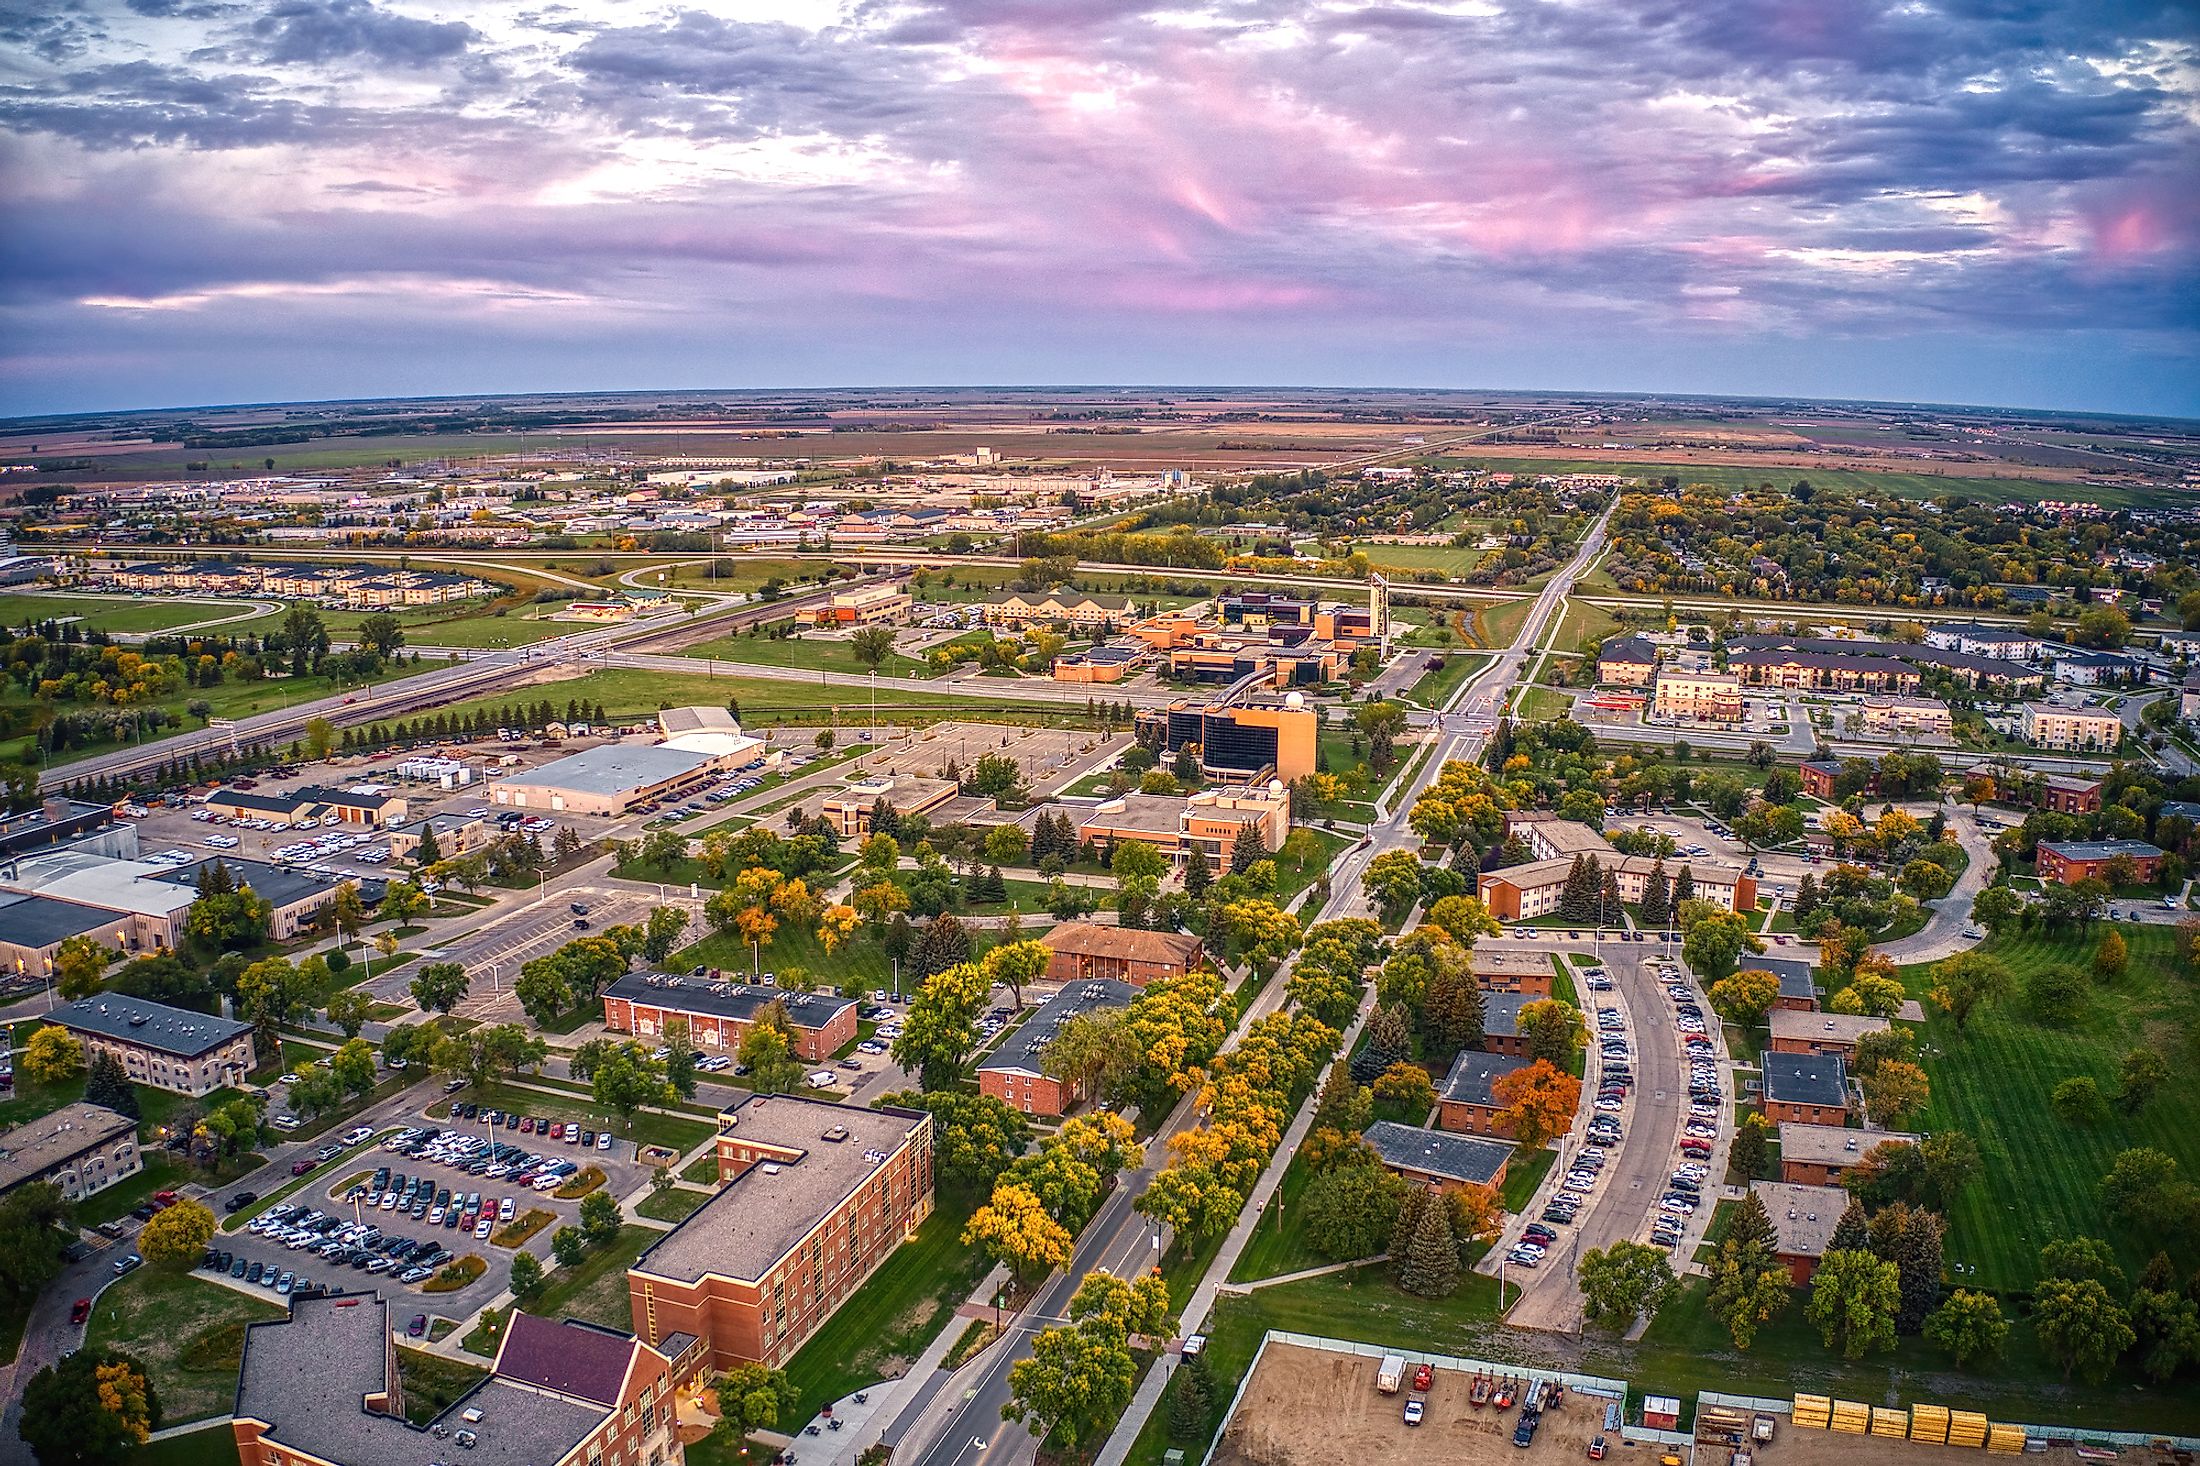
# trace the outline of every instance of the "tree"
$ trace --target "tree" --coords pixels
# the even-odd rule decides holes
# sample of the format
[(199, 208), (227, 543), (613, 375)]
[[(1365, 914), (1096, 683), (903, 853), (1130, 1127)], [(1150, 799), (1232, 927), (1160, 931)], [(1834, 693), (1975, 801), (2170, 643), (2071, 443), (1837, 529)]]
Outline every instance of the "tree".
[(1805, 1317), (1819, 1329), (1826, 1348), (1839, 1350), (1844, 1358), (1856, 1361), (1872, 1350), (1893, 1348), (1896, 1338), (1895, 1321), (1901, 1307), (1899, 1268), (1863, 1250), (1829, 1250), (1823, 1255), (1814, 1277)]
[(973, 950), (973, 943), (967, 928), (953, 916), (944, 913), (931, 919), (918, 934), (909, 956), (915, 975), (922, 979), (969, 961)]
[(1752, 1189), (1742, 1200), (1711, 1264), (1711, 1284), (1707, 1302), (1711, 1314), (1727, 1327), (1737, 1348), (1747, 1350), (1760, 1327), (1785, 1309), (1791, 1299), (1790, 1274), (1775, 1254), (1776, 1231), (1761, 1197)]
[(2128, 1114), (2135, 1114), (2146, 1107), (2169, 1078), (2169, 1065), (2160, 1052), (2152, 1048), (2141, 1046), (2129, 1050), (2124, 1056), (2119, 1067), (2119, 1084), (2118, 1107)]
[(46, 1024), (34, 1031), (24, 1048), (23, 1071), (32, 1083), (44, 1086), (60, 1084), (82, 1072), (84, 1067), (84, 1050), (81, 1042), (60, 1025)]
[(963, 1245), (977, 1248), (1027, 1282), (1069, 1263), (1072, 1243), (1070, 1233), (1051, 1215), (1031, 1187), (1006, 1180), (995, 1187), (988, 1202), (974, 1212), (963, 1233)]
[(2076, 969), (2068, 966), (2052, 966), (2034, 972), (2025, 979), (2025, 1003), (2033, 1019), (2044, 1026), (2061, 1028), (2069, 1026), (2084, 1008), (2089, 996), (2087, 978)]
[(91, 1052), (87, 1062), (84, 1097), (87, 1102), (99, 1105), (132, 1119), (141, 1118), (140, 1109), (135, 1088), (128, 1078), (121, 1062), (111, 1050), (98, 1049)]
[(446, 961), (425, 965), (409, 986), (410, 995), (420, 1009), (448, 1016), (468, 994), (470, 982), (463, 964)]
[(1924, 1337), (1950, 1355), (1957, 1368), (1964, 1368), (1970, 1361), (1998, 1355), (2009, 1333), (2009, 1324), (2003, 1316), (1998, 1299), (1988, 1293), (1960, 1289), (1955, 1291), (1925, 1320)]
[(1409, 1062), (1400, 1062), (1378, 1076), (1369, 1088), (1377, 1116), (1410, 1125), (1422, 1124), (1436, 1104), (1435, 1088), (1426, 1069)]
[(576, 1267), (587, 1258), (588, 1244), (582, 1231), (578, 1226), (567, 1225), (559, 1227), (553, 1235), (551, 1244), (553, 1256), (561, 1266), (568, 1268)]
[(373, 1090), (377, 1081), (374, 1050), (363, 1038), (351, 1037), (331, 1057), (328, 1073), (353, 1095), (365, 1095)]
[(1524, 1043), (1528, 1057), (1562, 1067), (1586, 1041), (1587, 1029), (1580, 1011), (1562, 1000), (1543, 999), (1523, 1005), (1516, 1018), (1517, 1030)]
[(1897, 1202), (1874, 1216), (1874, 1224), (1882, 1226), (1888, 1235), (1886, 1245), (1874, 1249), (1876, 1253), (1896, 1263), (1900, 1281), (1901, 1305), (1896, 1318), (1897, 1333), (1918, 1334), (1939, 1295), (1943, 1273), (1943, 1243), (1945, 1224), (1939, 1214)]
[(1771, 972), (1745, 969), (1712, 983), (1707, 995), (1714, 1010), (1723, 1018), (1742, 1027), (1752, 1027), (1762, 1022), (1779, 994), (1778, 980)]
[(585, 1237), (592, 1247), (602, 1247), (615, 1238), (622, 1224), (622, 1216), (618, 1200), (604, 1190), (597, 1190), (583, 1197), (578, 1210), (579, 1223)]
[(688, 912), (680, 907), (662, 906), (651, 911), (646, 923), (642, 954), (651, 965), (660, 967), (664, 965), (678, 946), (690, 920)]
[(1873, 1119), (1883, 1125), (1896, 1127), (1925, 1108), (1930, 1099), (1930, 1084), (1924, 1070), (1916, 1064), (1899, 1061), (1881, 1063), (1862, 1083), (1866, 1102)]
[(849, 647), (856, 660), (868, 669), (876, 670), (894, 650), (895, 630), (886, 626), (868, 626), (853, 633), (849, 641)]
[(102, 975), (112, 959), (113, 954), (90, 937), (80, 934), (67, 937), (57, 947), (53, 961), (53, 971), (60, 996), (73, 1001), (90, 995), (99, 989)]
[(339, 885), (331, 901), (330, 915), (343, 942), (347, 945), (356, 940), (369, 918), (355, 882), (347, 881)]
[(2051, 1106), (2059, 1118), (2072, 1125), (2095, 1126), (2105, 1121), (2111, 1112), (2096, 1080), (2092, 1076), (2080, 1075), (2065, 1079), (2056, 1085), (2050, 1095)]
[(923, 1089), (943, 1089), (957, 1080), (977, 1042), (975, 1024), (991, 988), (980, 965), (964, 962), (929, 974), (912, 1002), (904, 1022), (902, 1035), (893, 1042), (892, 1054), (898, 1064), (918, 1072)]
[(1959, 1033), (1964, 1031), (1971, 1016), (1983, 1004), (2004, 1000), (2015, 990), (2014, 980), (2008, 968), (1997, 959), (1977, 951), (1967, 951), (1941, 960), (1931, 969), (1933, 984), (1929, 993), (1931, 1000), (1949, 1014)]
[(326, 1001), (325, 1014), (328, 1021), (340, 1029), (348, 1039), (357, 1037), (370, 1017), (374, 1002), (370, 994), (356, 987), (339, 989), (331, 993)]
[(1388, 919), (1393, 919), (1408, 910), (1421, 896), (1421, 862), (1410, 850), (1393, 850), (1374, 857), (1365, 868), (1362, 878), (1363, 888)]
[(1730, 912), (1720, 912), (1703, 916), (1687, 926), (1682, 948), (1683, 959), (1700, 979), (1714, 983), (1735, 971), (1741, 953), (1763, 951), (1763, 944), (1747, 927), (1742, 917)]
[(196, 1201), (180, 1200), (161, 1210), (145, 1223), (137, 1238), (136, 1249), (149, 1263), (181, 1269), (198, 1266), (216, 1230), (216, 1219), (210, 1210)]
[(2092, 959), (2092, 969), (2095, 979), (2105, 983), (2112, 982), (2123, 975), (2128, 966), (2128, 946), (2121, 933), (2112, 928), (2105, 932), (2096, 947)]
[(1023, 1008), (1023, 991), (1026, 986), (1039, 980), (1044, 976), (1052, 955), (1047, 947), (1035, 940), (1006, 941), (988, 950), (981, 964), (988, 980), (1010, 989), (1012, 1009)]
[(995, 1097), (952, 1090), (935, 1091), (900, 1091), (885, 1097), (885, 1104), (928, 1111), (934, 1117), (934, 1172), (941, 1183), (969, 1194), (987, 1193), (1010, 1164), (1023, 1153), (1030, 1140), (1030, 1126), (1026, 1118)]
[(84, 1349), (40, 1370), (25, 1386), (19, 1433), (42, 1466), (118, 1466), (132, 1458), (161, 1422), (161, 1409), (146, 1367), (132, 1356), (105, 1348)]
[(380, 612), (368, 616), (361, 621), (356, 633), (358, 644), (371, 650), (385, 661), (394, 656), (405, 641), (405, 635), (396, 617), (386, 612)]
[(673, 1097), (661, 1064), (652, 1060), (639, 1044), (630, 1042), (618, 1046), (592, 1073), (592, 1093), (597, 1104), (616, 1111), (629, 1129), (633, 1113), (644, 1105), (669, 1103)]
[(515, 1296), (523, 1302), (531, 1299), (541, 1288), (545, 1280), (545, 1271), (539, 1258), (523, 1249), (513, 1255), (508, 1284)]
[(1501, 1076), (1492, 1084), (1493, 1097), (1501, 1108), (1500, 1119), (1510, 1126), (1512, 1139), (1523, 1148), (1536, 1149), (1570, 1128), (1580, 1100), (1581, 1081), (1542, 1059)]
[(737, 1049), (737, 1061), (748, 1069), (746, 1084), (757, 1093), (772, 1094), (790, 1092), (801, 1079), (804, 1067), (783, 1004), (774, 1002), (759, 1010)]
[(1432, 1195), (1418, 1207), (1410, 1241), (1400, 1265), (1399, 1286), (1405, 1291), (1422, 1297), (1437, 1298), (1449, 1297), (1457, 1288), (1460, 1273), (1459, 1254), (1448, 1205), (1430, 1204), (1438, 1199)]
[(64, 1250), (73, 1234), (72, 1208), (56, 1184), (32, 1181), (21, 1184), (0, 1201), (0, 1291), (26, 1302), (60, 1273), (65, 1265)]
[(1045, 1329), (1033, 1338), (1031, 1356), (1013, 1363), (1009, 1372), (1010, 1399), (1002, 1408), (1002, 1418), (1027, 1425), (1034, 1436), (1068, 1453), (1119, 1418), (1130, 1402), (1137, 1376), (1137, 1365), (1124, 1330), (1113, 1319), (1096, 1314), (1066, 1327)]
[(2124, 1311), (2098, 1279), (2043, 1279), (2034, 1289), (2034, 1331), (2046, 1355), (2060, 1366), (2066, 1382), (2075, 1371), (2096, 1382), (2104, 1380), (2116, 1359), (2135, 1343), (2137, 1336)]
[(1629, 1329), (1640, 1317), (1654, 1316), (1677, 1284), (1665, 1251), (1651, 1245), (1621, 1239), (1602, 1249), (1592, 1248), (1581, 1256), (1578, 1275), (1587, 1321), (1618, 1331)]
[(291, 676), (304, 677), (329, 650), (330, 639), (317, 610), (306, 601), (292, 602), (282, 624), (281, 643), (289, 657)]
[(2157, 1383), (2167, 1383), (2184, 1368), (2200, 1359), (2200, 1303), (2188, 1294), (2165, 1288), (2142, 1287), (2132, 1298), (2127, 1316), (2136, 1336), (2135, 1350), (2142, 1370)]
[(1771, 1126), (1760, 1113), (1753, 1111), (1745, 1114), (1736, 1125), (1730, 1151), (1730, 1159), (1736, 1169), (1751, 1178), (1762, 1178), (1769, 1162), (1769, 1143), (1773, 1132)]
[(1301, 1230), (1314, 1250), (1333, 1261), (1353, 1261), (1383, 1252), (1397, 1219), (1401, 1194), (1408, 1183), (1382, 1167), (1364, 1146), (1356, 1146), (1348, 1153), (1364, 1159), (1335, 1165), (1309, 1182), (1299, 1205)]
[(745, 1362), (717, 1376), (713, 1389), (720, 1406), (721, 1418), (718, 1430), (730, 1434), (735, 1441), (745, 1441), (751, 1431), (774, 1429), (782, 1424), (795, 1425), (789, 1414), (797, 1405), (801, 1394), (782, 1371), (759, 1362)]

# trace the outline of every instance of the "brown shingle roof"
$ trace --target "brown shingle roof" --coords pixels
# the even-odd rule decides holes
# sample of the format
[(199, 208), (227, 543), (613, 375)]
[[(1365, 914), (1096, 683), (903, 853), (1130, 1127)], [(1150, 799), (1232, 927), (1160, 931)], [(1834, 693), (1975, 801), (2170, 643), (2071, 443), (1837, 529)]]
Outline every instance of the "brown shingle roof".
[(1097, 956), (1188, 967), (1199, 959), (1203, 946), (1200, 938), (1189, 934), (1129, 928), (1083, 921), (1060, 923), (1038, 939), (1051, 950), (1086, 956)]

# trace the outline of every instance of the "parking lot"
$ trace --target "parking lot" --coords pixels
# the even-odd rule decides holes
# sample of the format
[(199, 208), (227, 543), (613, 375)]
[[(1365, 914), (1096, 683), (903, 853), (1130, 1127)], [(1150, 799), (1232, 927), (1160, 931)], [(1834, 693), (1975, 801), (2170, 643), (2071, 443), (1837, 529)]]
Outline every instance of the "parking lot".
[[(594, 1135), (585, 1143), (549, 1133), (552, 1122), (523, 1113), (465, 1116), (463, 1104), (449, 1120), (420, 1122), (377, 1145), (360, 1149), (328, 1179), (278, 1202), (237, 1232), (217, 1233), (215, 1254), (228, 1253), (223, 1281), (274, 1296), (305, 1287), (356, 1288), (369, 1279), (418, 1299), (421, 1310), (456, 1319), (470, 1313), (508, 1286), (512, 1251), (490, 1240), (497, 1227), (537, 1209), (553, 1217), (522, 1245), (546, 1261), (556, 1229), (577, 1222), (581, 1198), (561, 1200), (550, 1194), (565, 1176), (593, 1166), (605, 1172), (604, 1194), (622, 1198), (644, 1183), (650, 1170), (637, 1162), (631, 1141)], [(443, 1262), (472, 1255), (488, 1265), (480, 1279), (448, 1293), (419, 1291)], [(228, 1209), (236, 1191), (215, 1198), (216, 1207)]]

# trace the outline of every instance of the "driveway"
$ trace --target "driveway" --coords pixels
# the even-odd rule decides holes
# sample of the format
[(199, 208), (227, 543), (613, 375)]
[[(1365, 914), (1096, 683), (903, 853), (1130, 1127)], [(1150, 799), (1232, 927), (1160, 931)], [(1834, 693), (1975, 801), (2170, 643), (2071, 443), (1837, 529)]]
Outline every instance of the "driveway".
[(1935, 961), (1977, 945), (1961, 935), (1969, 923), (1973, 901), (1989, 882), (1998, 864), (1989, 840), (1969, 810), (1958, 808), (1948, 814), (1948, 829), (1969, 857), (1969, 864), (1948, 895), (1933, 903), (1926, 925), (1910, 936), (1878, 944), (1876, 950), (1898, 963), (1909, 964)]

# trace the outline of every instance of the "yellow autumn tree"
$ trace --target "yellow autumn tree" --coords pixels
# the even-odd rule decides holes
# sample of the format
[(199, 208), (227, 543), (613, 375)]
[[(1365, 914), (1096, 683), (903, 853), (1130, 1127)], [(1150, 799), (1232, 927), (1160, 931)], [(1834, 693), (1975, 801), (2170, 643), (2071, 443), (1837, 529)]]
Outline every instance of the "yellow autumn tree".
[(1073, 1244), (1069, 1232), (1049, 1214), (1035, 1192), (1027, 1186), (1005, 1182), (995, 1188), (987, 1204), (975, 1211), (962, 1236), (963, 1245), (976, 1247), (1026, 1281), (1068, 1264)]

